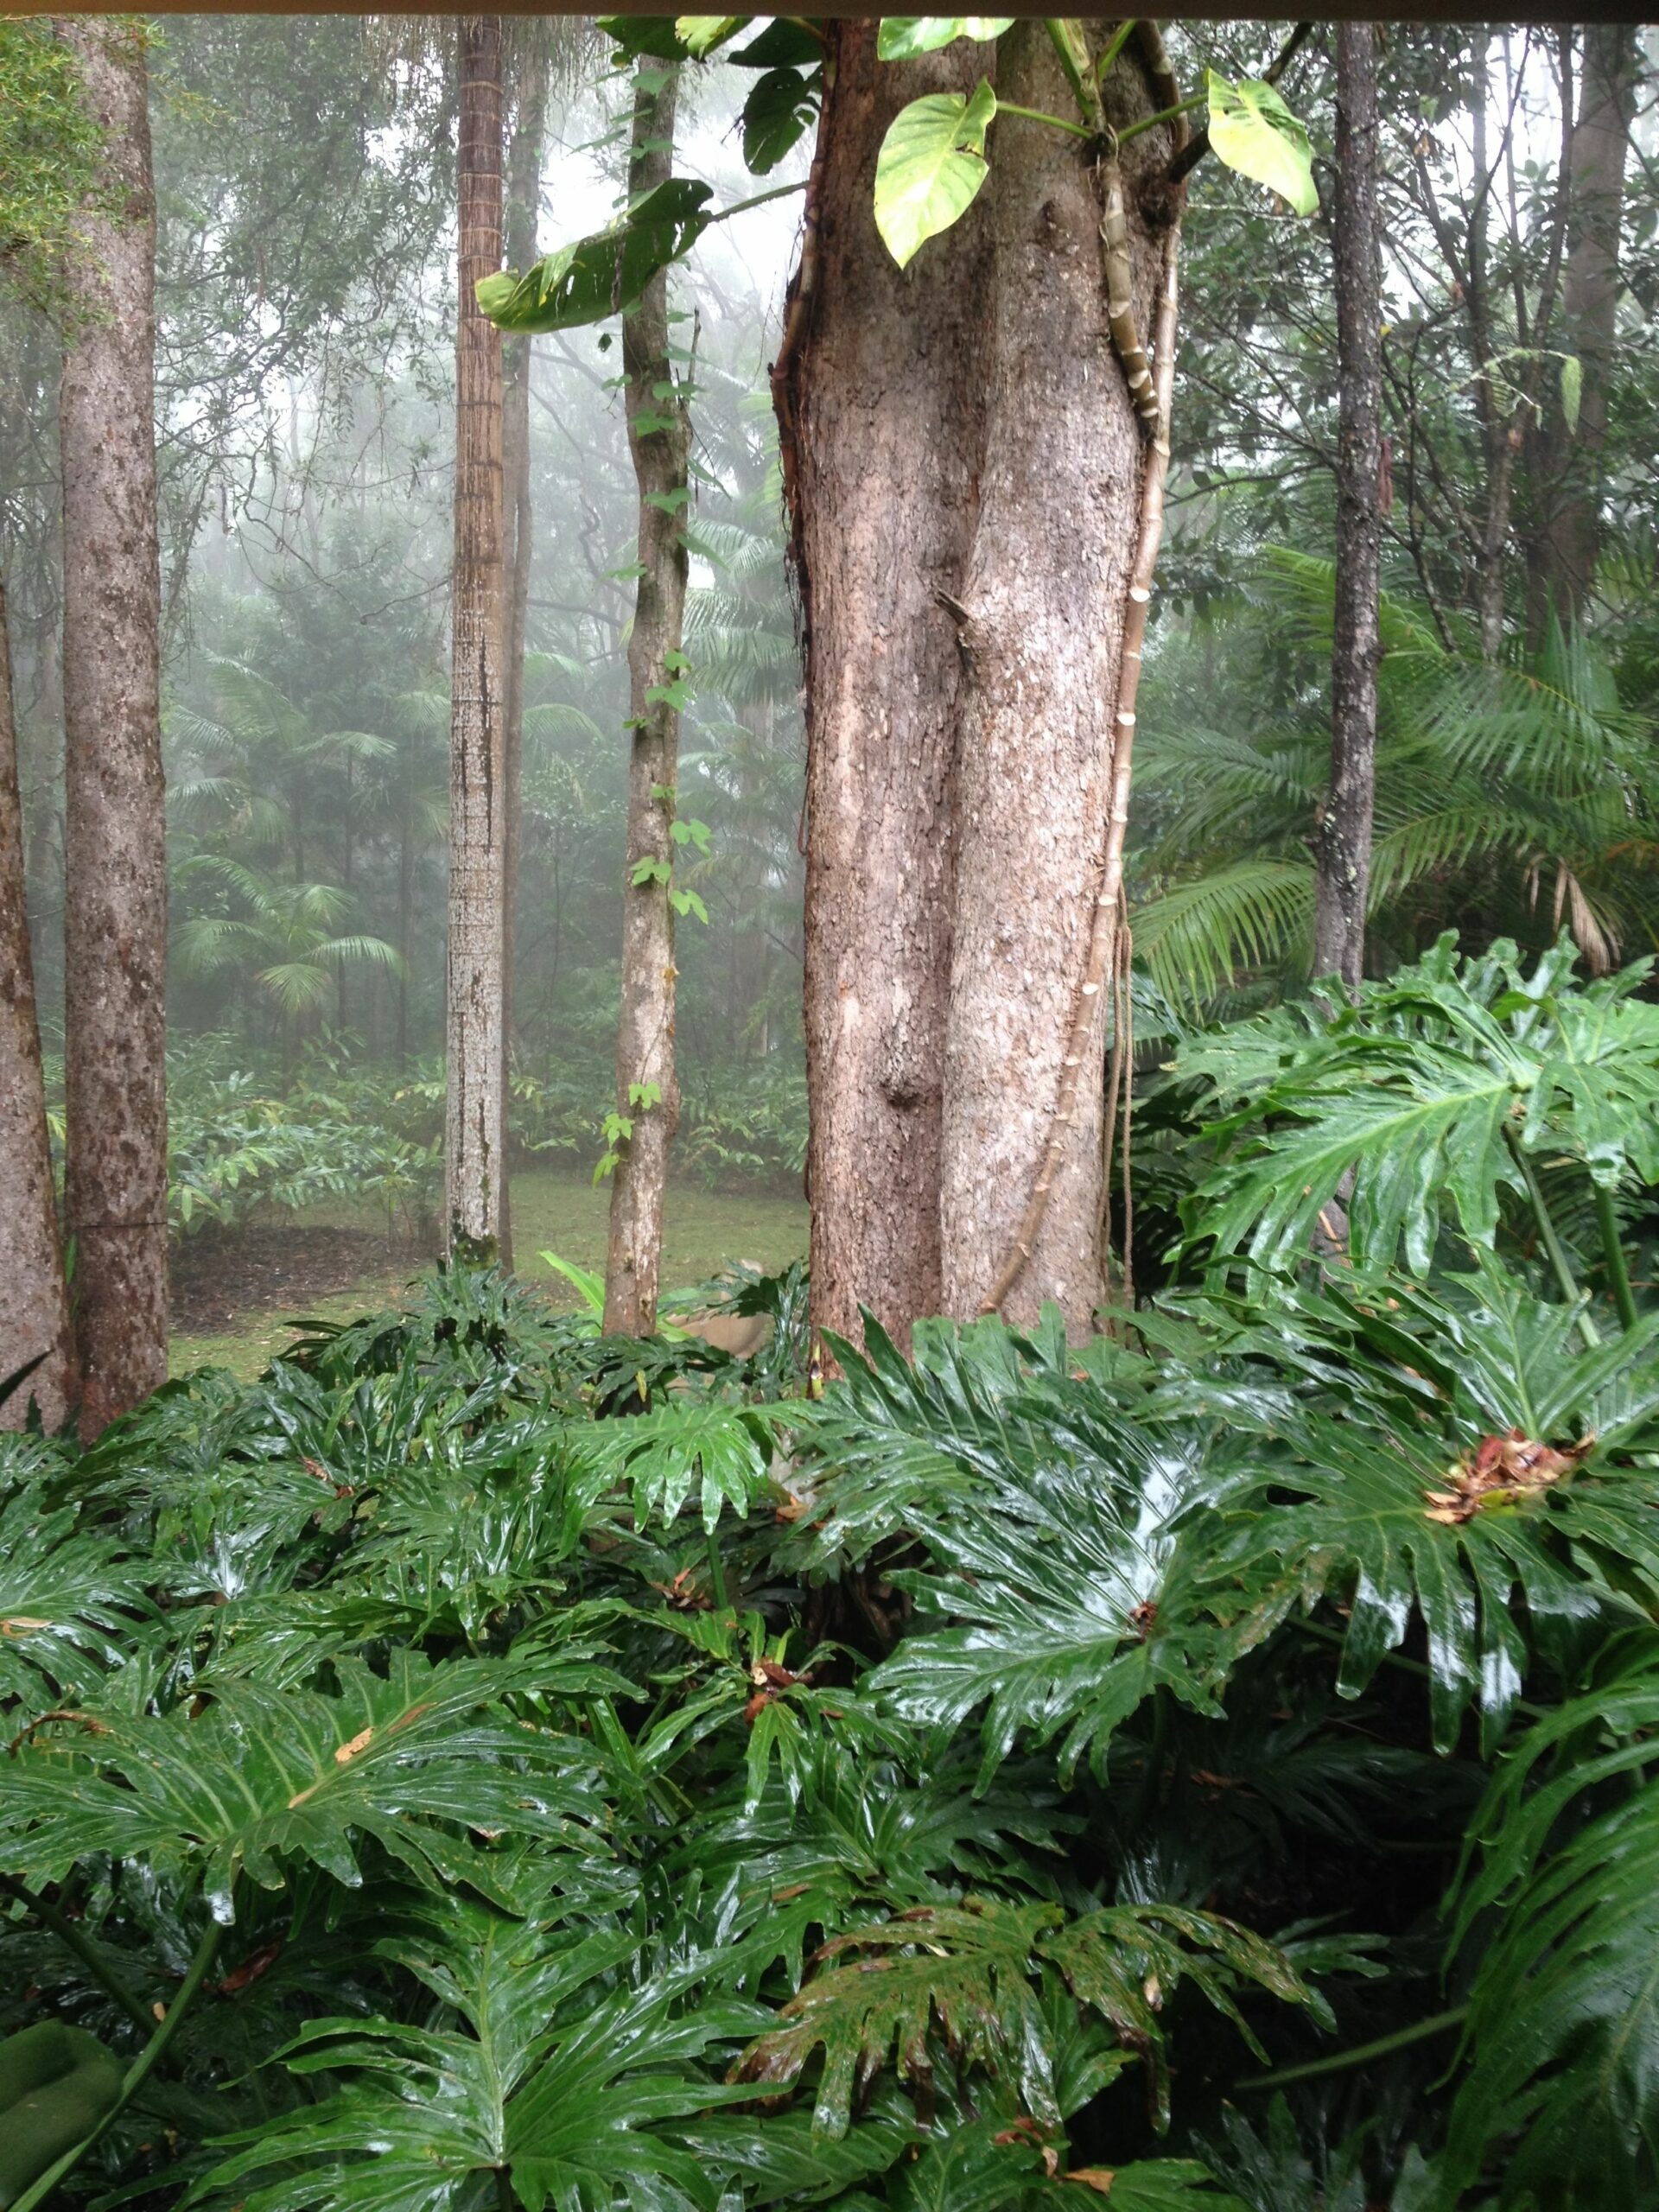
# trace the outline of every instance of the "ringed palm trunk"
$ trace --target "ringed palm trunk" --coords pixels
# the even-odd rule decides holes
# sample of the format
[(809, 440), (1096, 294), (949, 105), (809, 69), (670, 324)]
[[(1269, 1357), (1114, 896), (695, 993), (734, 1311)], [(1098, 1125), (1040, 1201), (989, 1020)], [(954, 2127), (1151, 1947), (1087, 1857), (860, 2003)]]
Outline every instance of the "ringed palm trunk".
[(460, 19), (459, 231), (447, 1015), (446, 1254), (478, 1261), (505, 1260), (505, 925), (507, 804), (503, 694), (503, 383), (500, 334), (475, 304), (474, 284), (502, 265), (501, 23), (499, 16), (468, 16)]
[(67, 18), (62, 34), (79, 59), (89, 103), (105, 131), (105, 170), (113, 204), (86, 216), (86, 257), (76, 283), (76, 325), (66, 353), (60, 403), (63, 505), (66, 851), (67, 1214), (74, 1245), (74, 1307), (83, 1378), (82, 1432), (90, 1438), (166, 1379), (167, 1138), (165, 1081), (166, 862), (159, 702), (160, 589), (154, 410), (154, 219), (144, 32), (129, 22)]
[[(656, 1327), (668, 1157), (679, 1107), (674, 1046), (676, 976), (671, 886), (679, 716), (670, 698), (682, 645), (688, 561), (683, 539), (690, 433), (684, 400), (665, 396), (674, 381), (670, 353), (666, 270), (655, 276), (622, 323), (626, 417), (639, 497), (636, 601), (628, 652), (631, 728), (620, 1010), (616, 1056), (617, 1114), (632, 1122), (632, 1133), (619, 1144), (611, 1197), (604, 1315), (606, 1331), (642, 1336)], [(629, 165), (630, 197), (651, 191), (671, 175), (678, 73), (647, 60), (636, 86)]]
[(879, 63), (874, 22), (829, 22), (826, 92), (798, 269), (773, 377), (806, 662), (804, 1017), (810, 1117), (808, 1162), (813, 1325), (860, 1342), (863, 1306), (906, 1347), (912, 1321), (942, 1308), (941, 1153), (956, 830), (957, 717), (965, 666), (948, 602), (962, 594), (977, 517), (984, 412), (988, 219), (979, 204), (901, 273), (876, 233), (873, 209), (875, 158), (899, 109), (925, 93), (971, 89), (989, 51), (962, 42), (910, 64)]
[(0, 1270), (0, 1382), (27, 1362), (45, 1356), (28, 1384), (0, 1405), (0, 1428), (22, 1427), (32, 1398), (48, 1429), (60, 1427), (75, 1402), (79, 1387), (73, 1334), (64, 1274), (48, 1133), (28, 918), (22, 824), (3, 588), (0, 586), (0, 1217), (6, 1224), (7, 1262)]
[[(1116, 920), (1134, 709), (1119, 700), (1132, 583), (1139, 591), (1136, 646), (1146, 601), (1140, 529), (1152, 456), (1113, 346), (1103, 253), (1101, 190), (1087, 149), (1055, 130), (1011, 118), (1000, 122), (990, 186), (994, 231), (990, 285), (976, 306), (992, 328), (978, 525), (961, 596), (963, 676), (957, 787), (956, 902), (945, 1039), (941, 1188), (943, 1310), (964, 1319), (992, 1307), (1027, 1324), (1052, 1300), (1074, 1338), (1087, 1333), (1103, 1293), (1100, 1238), (1107, 991), (1082, 979), (1109, 950)], [(1128, 258), (1135, 325), (1144, 341), (1165, 289), (1170, 137), (1159, 127), (1122, 149)], [(999, 99), (1055, 115), (1076, 113), (1065, 77), (1042, 22), (1027, 19), (1002, 36), (997, 59)], [(1103, 88), (1107, 121), (1120, 128), (1160, 107), (1133, 45), (1114, 63)]]
[(1335, 976), (1353, 990), (1363, 973), (1374, 809), (1379, 639), (1382, 435), (1380, 241), (1377, 224), (1378, 120), (1376, 29), (1370, 23), (1344, 22), (1336, 26), (1336, 188), (1333, 229), (1339, 405), (1331, 777), (1316, 837), (1315, 976)]

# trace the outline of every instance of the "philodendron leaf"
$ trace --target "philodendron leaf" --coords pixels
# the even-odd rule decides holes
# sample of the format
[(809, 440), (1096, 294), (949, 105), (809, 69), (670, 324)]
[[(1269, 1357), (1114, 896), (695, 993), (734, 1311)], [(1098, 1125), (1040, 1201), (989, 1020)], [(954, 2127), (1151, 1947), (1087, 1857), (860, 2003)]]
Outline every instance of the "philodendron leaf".
[(506, 270), (481, 279), (475, 289), (480, 308), (502, 329), (519, 333), (547, 333), (598, 321), (633, 305), (653, 275), (689, 251), (713, 218), (706, 212), (713, 190), (706, 182), (672, 177), (644, 195), (618, 221), (543, 258), (521, 276)]
[(694, 59), (702, 60), (746, 28), (753, 19), (749, 17), (684, 16), (675, 19), (675, 34)]
[(976, 196), (989, 170), (984, 156), (986, 132), (996, 111), (995, 94), (983, 79), (971, 94), (928, 94), (906, 105), (891, 124), (878, 156), (874, 191), (874, 219), (884, 242), (899, 266), (906, 267), (923, 244), (955, 224)]
[(1224, 164), (1279, 194), (1300, 216), (1312, 214), (1318, 206), (1306, 130), (1274, 87), (1262, 80), (1246, 79), (1235, 85), (1212, 71), (1206, 72), (1210, 144)]
[(766, 175), (798, 141), (817, 112), (821, 73), (816, 70), (806, 77), (792, 67), (780, 67), (766, 72), (757, 79), (746, 100), (741, 118), (745, 161), (752, 174)]
[(881, 21), (878, 35), (878, 57), (883, 60), (900, 60), (943, 48), (963, 36), (982, 42), (995, 40), (1012, 26), (1013, 18), (887, 18)]

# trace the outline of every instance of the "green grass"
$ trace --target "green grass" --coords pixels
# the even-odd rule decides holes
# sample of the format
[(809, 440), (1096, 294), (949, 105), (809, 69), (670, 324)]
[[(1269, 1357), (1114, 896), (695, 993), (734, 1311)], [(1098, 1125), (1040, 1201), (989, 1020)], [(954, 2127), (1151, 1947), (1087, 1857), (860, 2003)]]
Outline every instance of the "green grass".
[[(747, 1261), (768, 1270), (785, 1265), (806, 1251), (809, 1210), (801, 1199), (714, 1193), (696, 1185), (671, 1188), (665, 1224), (664, 1274), (665, 1289), (704, 1281), (729, 1262)], [(577, 1303), (575, 1293), (539, 1256), (547, 1249), (584, 1268), (603, 1271), (610, 1192), (582, 1178), (554, 1170), (525, 1172), (512, 1178), (512, 1196), (515, 1251), (519, 1275), (545, 1291), (551, 1305), (563, 1311)], [(352, 1290), (309, 1301), (302, 1316), (290, 1306), (251, 1312), (237, 1330), (219, 1335), (175, 1333), (169, 1346), (170, 1370), (176, 1376), (205, 1364), (227, 1366), (243, 1380), (251, 1379), (287, 1344), (295, 1318), (346, 1319), (395, 1299), (411, 1269), (394, 1264), (370, 1273)], [(336, 1207), (318, 1211), (317, 1221), (336, 1224), (350, 1217)]]

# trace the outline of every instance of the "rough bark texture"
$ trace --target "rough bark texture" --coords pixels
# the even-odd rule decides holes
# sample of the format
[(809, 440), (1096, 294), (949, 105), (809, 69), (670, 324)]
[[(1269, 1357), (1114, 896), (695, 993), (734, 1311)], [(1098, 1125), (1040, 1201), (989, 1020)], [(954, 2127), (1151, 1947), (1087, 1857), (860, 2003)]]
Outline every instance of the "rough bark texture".
[(1553, 342), (1583, 363), (1581, 403), (1577, 429), (1570, 433), (1557, 404), (1545, 461), (1554, 492), (1540, 549), (1540, 585), (1560, 616), (1577, 614), (1593, 591), (1601, 536), (1601, 499), (1611, 372), (1617, 345), (1618, 252), (1624, 181), (1637, 85), (1636, 29), (1632, 23), (1586, 24), (1579, 110), (1572, 137), (1562, 325)]
[[(505, 824), (503, 1006), (509, 1071), (513, 1051), (513, 1016), (522, 799), (524, 674), (528, 598), (533, 550), (530, 419), (531, 340), (518, 336), (503, 340), (503, 499), (505, 626), (503, 696)], [(546, 124), (549, 66), (543, 38), (532, 36), (518, 70), (515, 117), (508, 157), (505, 201), (505, 259), (511, 267), (528, 269), (538, 256), (537, 238)], [(502, 1255), (512, 1262), (510, 1177), (505, 1179), (502, 1196)], [(507, 1084), (503, 1081), (502, 1160), (508, 1160)]]
[(1374, 26), (1343, 22), (1336, 29), (1336, 183), (1333, 229), (1339, 404), (1331, 776), (1316, 839), (1315, 975), (1339, 977), (1351, 990), (1363, 974), (1374, 802), (1379, 644), (1378, 603), (1381, 531), (1382, 405), (1380, 257), (1377, 213), (1378, 133), (1376, 53)]
[(6, 1262), (0, 1269), (0, 1382), (27, 1362), (46, 1355), (28, 1384), (0, 1405), (0, 1428), (22, 1427), (33, 1400), (49, 1429), (60, 1427), (79, 1395), (77, 1363), (63, 1268), (48, 1127), (28, 918), (22, 813), (3, 588), (0, 587), (0, 1220), (5, 1224)]
[(89, 102), (105, 131), (105, 163), (120, 195), (118, 213), (87, 217), (88, 257), (77, 286), (79, 327), (65, 357), (60, 414), (63, 487), (67, 1223), (75, 1247), (73, 1297), (83, 1377), (82, 1430), (89, 1438), (165, 1380), (167, 1322), (165, 1022), (166, 910), (165, 827), (159, 707), (160, 587), (154, 422), (154, 211), (143, 32), (129, 22), (68, 19), (62, 31), (80, 60)]
[[(941, 1188), (943, 1309), (964, 1319), (977, 1313), (997, 1281), (1045, 1161), (1068, 1048), (1078, 1052), (1077, 1103), (1034, 1241), (1002, 1310), (1020, 1323), (1055, 1300), (1073, 1334), (1086, 1334), (1103, 1293), (1098, 1259), (1105, 1021), (1103, 994), (1074, 1039), (1071, 1018), (1079, 976), (1088, 962), (1111, 804), (1115, 705), (1141, 495), (1145, 442), (1110, 337), (1100, 232), (1103, 208), (1092, 162), (1077, 142), (1042, 126), (1008, 118), (999, 124), (993, 175), (994, 271), (988, 294), (992, 340), (981, 517), (963, 597), (965, 684), (957, 772), (957, 890), (944, 1073)], [(1161, 233), (1147, 222), (1143, 188), (1170, 161), (1170, 135), (1160, 128), (1125, 148), (1123, 167), (1135, 326), (1148, 332), (1163, 268)], [(999, 96), (1048, 113), (1075, 113), (1068, 85), (1042, 23), (1025, 20), (1002, 36), (997, 61)], [(1134, 50), (1114, 67), (1103, 88), (1108, 119), (1120, 126), (1154, 106)]]
[[(668, 276), (665, 270), (654, 277), (622, 323), (627, 429), (639, 496), (635, 611), (628, 650), (631, 730), (620, 1008), (616, 1058), (617, 1114), (632, 1121), (632, 1135), (620, 1141), (611, 1198), (604, 1314), (606, 1331), (639, 1335), (655, 1329), (668, 1158), (679, 1106), (674, 1048), (676, 987), (673, 913), (667, 876), (681, 849), (673, 843), (679, 715), (669, 699), (682, 645), (688, 561), (683, 541), (690, 427), (669, 355)], [(636, 86), (629, 171), (631, 196), (652, 191), (671, 174), (677, 73), (647, 59)], [(642, 865), (661, 871), (636, 882)]]
[(460, 25), (459, 227), (447, 1030), (446, 1250), (479, 1259), (501, 1254), (505, 1179), (506, 794), (503, 701), (502, 442), (503, 391), (500, 334), (475, 305), (475, 283), (501, 267), (502, 186), (501, 25), (499, 16), (462, 17)]
[(877, 64), (874, 22), (827, 25), (831, 69), (802, 257), (775, 378), (806, 647), (808, 721), (805, 1020), (811, 1128), (809, 1156), (813, 1320), (858, 1342), (861, 1303), (906, 1345), (912, 1319), (941, 1310), (940, 1141), (953, 874), (952, 816), (957, 713), (964, 663), (947, 599), (961, 595), (977, 512), (983, 417), (988, 228), (981, 204), (900, 273), (875, 232), (872, 207), (876, 151), (896, 111), (924, 92), (970, 88), (990, 50), (962, 43), (911, 65)]

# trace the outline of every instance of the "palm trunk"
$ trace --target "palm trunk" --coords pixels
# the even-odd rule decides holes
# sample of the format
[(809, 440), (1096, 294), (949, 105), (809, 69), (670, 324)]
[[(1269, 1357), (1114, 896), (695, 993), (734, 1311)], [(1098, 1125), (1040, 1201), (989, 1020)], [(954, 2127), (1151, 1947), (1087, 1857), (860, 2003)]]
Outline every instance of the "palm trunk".
[(28, 918), (22, 816), (3, 586), (0, 586), (0, 1217), (7, 1224), (7, 1265), (0, 1270), (0, 1382), (26, 1362), (45, 1355), (28, 1386), (0, 1404), (0, 1428), (22, 1427), (32, 1398), (48, 1429), (60, 1427), (79, 1394), (75, 1349), (63, 1268), (48, 1125)]
[(90, 1438), (165, 1379), (167, 1354), (167, 1184), (165, 1058), (166, 861), (159, 705), (160, 578), (154, 423), (154, 209), (143, 29), (72, 17), (62, 33), (79, 57), (90, 105), (105, 128), (105, 171), (119, 198), (119, 213), (87, 213), (87, 257), (77, 285), (81, 318), (65, 360), (60, 403), (64, 517), (64, 675), (66, 740), (66, 972), (67, 1217), (75, 1248), (74, 1303), (84, 1387), (82, 1430)]
[(1336, 26), (1336, 183), (1333, 258), (1337, 308), (1339, 418), (1331, 776), (1316, 839), (1315, 976), (1338, 977), (1352, 990), (1363, 973), (1374, 802), (1377, 702), (1382, 419), (1380, 247), (1377, 218), (1378, 123), (1376, 31), (1370, 23), (1344, 22)]
[[(674, 1050), (675, 999), (674, 917), (667, 877), (677, 849), (672, 841), (679, 717), (669, 697), (682, 645), (688, 561), (683, 540), (690, 432), (684, 400), (664, 396), (673, 381), (669, 345), (667, 273), (655, 276), (622, 324), (626, 415), (639, 497), (638, 556), (640, 569), (629, 649), (631, 731), (620, 1010), (616, 1058), (617, 1113), (632, 1122), (632, 1134), (620, 1144), (611, 1198), (604, 1316), (606, 1331), (642, 1336), (655, 1328), (668, 1158), (679, 1105)], [(636, 86), (629, 169), (630, 197), (649, 192), (671, 175), (678, 72), (646, 60)]]
[(988, 51), (963, 42), (912, 64), (878, 63), (873, 21), (829, 23), (828, 84), (798, 270), (773, 378), (806, 652), (807, 737), (804, 1014), (810, 1118), (809, 1162), (813, 1324), (860, 1342), (863, 1305), (906, 1346), (913, 1320), (941, 1310), (941, 1118), (953, 887), (957, 711), (964, 667), (948, 603), (960, 594), (974, 536), (984, 413), (984, 302), (989, 227), (979, 205), (900, 273), (874, 230), (872, 189), (878, 148), (897, 110), (921, 94), (972, 88)]
[[(946, 1048), (941, 1191), (944, 1310), (965, 1319), (990, 1306), (1024, 1323), (1056, 1301), (1073, 1337), (1087, 1333), (1103, 1293), (1099, 1236), (1107, 993), (1121, 874), (1134, 705), (1119, 690), (1132, 608), (1138, 638), (1149, 588), (1150, 557), (1136, 559), (1149, 491), (1161, 524), (1162, 458), (1148, 449), (1115, 346), (1101, 242), (1103, 209), (1093, 164), (1073, 140), (1039, 125), (1002, 124), (993, 173), (995, 255), (988, 309), (993, 336), (979, 526), (964, 587), (961, 640), (967, 667), (958, 765), (957, 896)], [(1166, 260), (1170, 138), (1155, 129), (1123, 149), (1126, 243), (1135, 330), (1147, 334), (1174, 271)], [(1073, 97), (1044, 25), (1027, 19), (1003, 35), (997, 59), (999, 98), (1065, 115)], [(1116, 63), (1103, 86), (1108, 121), (1122, 125), (1161, 106), (1133, 48)]]
[(1578, 423), (1571, 431), (1557, 403), (1545, 453), (1549, 506), (1538, 564), (1541, 590), (1563, 618), (1579, 613), (1593, 592), (1601, 538), (1601, 491), (1619, 294), (1619, 245), (1624, 174), (1637, 79), (1636, 32), (1632, 23), (1587, 23), (1579, 110), (1572, 137), (1562, 325), (1555, 343), (1581, 362), (1582, 386)]
[(448, 1254), (482, 1262), (503, 1256), (506, 806), (503, 702), (502, 451), (502, 369), (500, 334), (476, 307), (474, 284), (502, 265), (501, 22), (480, 16), (460, 19), (459, 226), (447, 1034), (448, 1077), (444, 1247)]
[[(503, 677), (505, 784), (506, 798), (503, 1004), (507, 1059), (511, 1063), (515, 1028), (513, 1014), (522, 803), (524, 663), (532, 548), (530, 410), (531, 340), (524, 335), (503, 340), (504, 550), (505, 645)], [(528, 268), (535, 260), (546, 117), (548, 73), (544, 45), (532, 25), (530, 49), (521, 64), (517, 91), (517, 112), (508, 158), (505, 255), (509, 266)], [(504, 1258), (511, 1264), (511, 1178), (504, 1181), (502, 1240)], [(503, 1165), (510, 1160), (506, 1085), (503, 1083)]]

